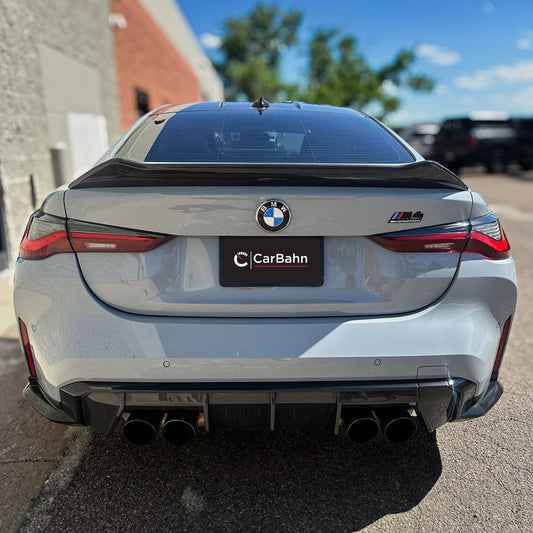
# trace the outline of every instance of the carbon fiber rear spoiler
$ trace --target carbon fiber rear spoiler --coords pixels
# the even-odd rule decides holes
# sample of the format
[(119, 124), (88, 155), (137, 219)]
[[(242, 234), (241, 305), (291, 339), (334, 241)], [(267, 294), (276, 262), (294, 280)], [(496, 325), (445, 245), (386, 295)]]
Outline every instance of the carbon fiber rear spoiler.
[(438, 163), (431, 161), (422, 161), (398, 165), (362, 165), (266, 163), (262, 164), (184, 163), (143, 163), (121, 159), (110, 159), (97, 165), (68, 185), (70, 189), (113, 187), (217, 186), (310, 186), (416, 188), (427, 189), (444, 188), (460, 190), (468, 190), (467, 186), (453, 173)]

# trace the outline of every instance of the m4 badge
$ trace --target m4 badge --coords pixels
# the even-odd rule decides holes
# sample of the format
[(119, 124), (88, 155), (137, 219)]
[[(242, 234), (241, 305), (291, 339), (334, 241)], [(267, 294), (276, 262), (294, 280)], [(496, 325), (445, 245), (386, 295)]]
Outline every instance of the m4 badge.
[(420, 210), (416, 212), (395, 212), (389, 221), (389, 223), (414, 223), (421, 222), (424, 215)]

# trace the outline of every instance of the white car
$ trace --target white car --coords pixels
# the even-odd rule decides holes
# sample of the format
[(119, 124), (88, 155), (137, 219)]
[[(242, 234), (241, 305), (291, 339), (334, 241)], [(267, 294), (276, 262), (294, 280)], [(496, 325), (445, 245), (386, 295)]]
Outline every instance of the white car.
[(161, 108), (141, 119), (93, 168), (70, 184), (53, 192), (32, 216), (22, 240), (15, 275), (15, 307), (30, 375), (24, 396), (39, 413), (56, 422), (88, 425), (109, 435), (123, 416), (125, 436), (137, 443), (148, 443), (160, 430), (169, 441), (182, 445), (192, 439), (199, 424), (209, 431), (219, 428), (312, 426), (338, 433), (342, 428), (353, 442), (367, 442), (381, 434), (394, 443), (409, 438), (419, 425), (430, 432), (449, 421), (477, 417), (487, 412), (502, 395), (498, 374), (515, 307), (517, 281), (506, 235), (484, 200), (447, 169), (418, 155), (411, 147), (373, 118), (352, 109), (294, 103), (269, 104), (262, 99), (251, 103), (207, 103)]

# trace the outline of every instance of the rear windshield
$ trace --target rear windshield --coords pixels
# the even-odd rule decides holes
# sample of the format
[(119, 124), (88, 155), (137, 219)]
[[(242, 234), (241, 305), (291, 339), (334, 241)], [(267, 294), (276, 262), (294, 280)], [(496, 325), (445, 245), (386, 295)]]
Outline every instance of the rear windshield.
[(414, 162), (414, 158), (397, 140), (378, 124), (369, 118), (341, 113), (267, 110), (262, 116), (256, 110), (232, 110), (228, 111), (194, 111), (163, 115), (147, 120), (128, 140), (115, 156), (122, 158), (148, 162), (279, 163), (393, 164)]

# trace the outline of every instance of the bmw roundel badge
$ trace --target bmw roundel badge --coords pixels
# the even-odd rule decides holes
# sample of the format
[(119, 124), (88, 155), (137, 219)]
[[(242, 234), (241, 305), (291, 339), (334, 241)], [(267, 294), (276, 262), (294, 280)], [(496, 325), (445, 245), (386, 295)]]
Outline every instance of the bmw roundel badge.
[(279, 231), (285, 228), (290, 223), (290, 211), (288, 206), (284, 202), (277, 200), (270, 200), (260, 205), (256, 213), (256, 218), (257, 222), (261, 228), (267, 231)]

